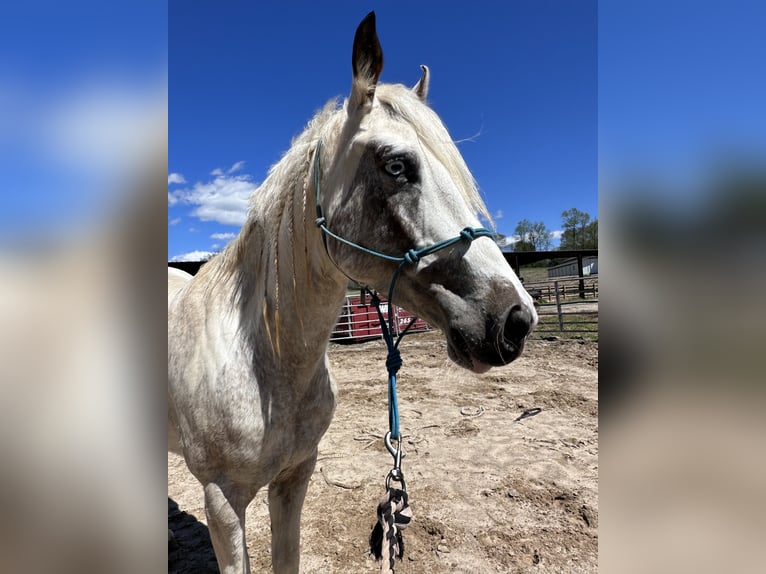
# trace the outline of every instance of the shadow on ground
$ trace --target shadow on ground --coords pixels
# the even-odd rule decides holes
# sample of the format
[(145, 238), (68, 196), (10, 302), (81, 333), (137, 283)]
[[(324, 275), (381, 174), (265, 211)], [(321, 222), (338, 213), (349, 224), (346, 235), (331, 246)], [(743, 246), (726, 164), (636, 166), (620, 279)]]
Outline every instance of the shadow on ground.
[(178, 504), (172, 499), (168, 497), (168, 527), (169, 531), (168, 550), (168, 574), (218, 574), (219, 572), (208, 528), (194, 516), (179, 509)]

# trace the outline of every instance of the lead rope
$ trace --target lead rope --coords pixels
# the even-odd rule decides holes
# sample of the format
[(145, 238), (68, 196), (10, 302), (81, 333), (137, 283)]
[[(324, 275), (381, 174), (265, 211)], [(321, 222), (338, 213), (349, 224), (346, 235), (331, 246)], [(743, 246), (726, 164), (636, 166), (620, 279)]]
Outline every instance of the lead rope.
[[(393, 309), (389, 300), (388, 316), (389, 320), (387, 325), (383, 315), (380, 298), (376, 293), (365, 288), (364, 291), (371, 295), (371, 303), (376, 309), (383, 337), (388, 349), (386, 364), (388, 375), (388, 394), (389, 430), (384, 437), (384, 443), (395, 461), (386, 478), (386, 492), (380, 500), (376, 513), (378, 521), (374, 526), (369, 540), (371, 553), (381, 562), (381, 574), (394, 574), (394, 560), (403, 558), (404, 550), (404, 543), (401, 530), (409, 524), (412, 518), (412, 510), (409, 504), (401, 461), (404, 455), (401, 445), (401, 437), (396, 386), (397, 373), (402, 365), (402, 361), (398, 346), (416, 319), (412, 319), (405, 330), (398, 335), (395, 343), (393, 339)], [(401, 488), (393, 488), (392, 481), (400, 484)], [(396, 440), (396, 447), (392, 445), (392, 440)], [(393, 286), (389, 294), (392, 295)]]
[[(403, 451), (396, 391), (397, 374), (402, 364), (398, 345), (418, 318), (414, 317), (394, 342), (393, 295), (397, 281), (405, 266), (412, 265), (416, 267), (421, 258), (463, 241), (470, 243), (479, 237), (490, 237), (494, 235), (489, 229), (483, 228), (466, 227), (456, 236), (420, 249), (410, 249), (401, 257), (390, 256), (364, 247), (338, 236), (329, 230), (320, 202), (321, 157), (322, 141), (318, 140), (314, 155), (313, 170), (316, 207), (316, 224), (322, 233), (322, 238), (326, 253), (334, 263), (327, 246), (328, 236), (348, 246), (373, 256), (400, 264), (393, 275), (388, 291), (388, 322), (384, 318), (378, 293), (364, 286), (363, 291), (371, 296), (371, 302), (375, 306), (387, 350), (389, 430), (384, 437), (385, 446), (393, 458), (394, 463), (385, 480), (386, 492), (380, 500), (377, 510), (377, 521), (370, 536), (370, 549), (375, 558), (381, 560), (381, 574), (394, 574), (394, 560), (403, 558), (404, 546), (401, 530), (409, 524), (412, 518), (401, 462), (405, 455)], [(336, 263), (335, 265), (344, 275), (351, 279)], [(393, 487), (392, 482), (398, 483), (400, 488)]]

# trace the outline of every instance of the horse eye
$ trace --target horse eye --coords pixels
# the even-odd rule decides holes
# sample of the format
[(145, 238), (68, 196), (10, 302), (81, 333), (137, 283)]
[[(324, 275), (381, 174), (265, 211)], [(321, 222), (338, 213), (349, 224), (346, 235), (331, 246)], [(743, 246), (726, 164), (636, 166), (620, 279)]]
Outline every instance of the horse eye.
[(391, 160), (384, 165), (385, 169), (390, 175), (394, 176), (398, 176), (404, 173), (405, 169), (405, 165), (403, 161), (399, 160)]

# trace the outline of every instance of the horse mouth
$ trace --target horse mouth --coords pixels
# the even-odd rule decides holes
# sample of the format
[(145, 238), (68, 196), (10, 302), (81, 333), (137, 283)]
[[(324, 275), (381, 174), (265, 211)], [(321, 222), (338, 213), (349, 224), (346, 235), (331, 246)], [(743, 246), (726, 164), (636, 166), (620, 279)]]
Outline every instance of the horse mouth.
[(447, 349), (449, 358), (460, 366), (477, 374), (481, 374), (490, 370), (493, 366), (478, 359), (470, 350), (468, 343), (463, 335), (454, 329), (451, 329), (447, 338)]
[(487, 348), (486, 344), (478, 343), (473, 348), (468, 339), (457, 329), (449, 329), (447, 337), (448, 357), (460, 366), (475, 373), (480, 374), (487, 372), (493, 367), (503, 366), (513, 361), (521, 355), (524, 345), (524, 339), (518, 343), (506, 341), (491, 346), (491, 351)]

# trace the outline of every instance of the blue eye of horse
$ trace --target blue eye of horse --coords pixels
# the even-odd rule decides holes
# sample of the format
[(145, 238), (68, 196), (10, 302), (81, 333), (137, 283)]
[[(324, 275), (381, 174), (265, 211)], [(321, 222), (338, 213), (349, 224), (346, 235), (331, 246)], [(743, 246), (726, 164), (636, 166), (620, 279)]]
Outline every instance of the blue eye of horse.
[(389, 174), (393, 176), (398, 176), (404, 173), (405, 169), (405, 165), (403, 161), (399, 160), (393, 160), (386, 163), (384, 167)]

